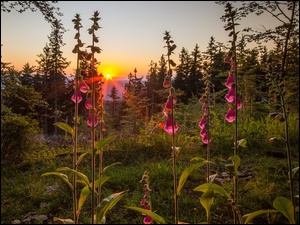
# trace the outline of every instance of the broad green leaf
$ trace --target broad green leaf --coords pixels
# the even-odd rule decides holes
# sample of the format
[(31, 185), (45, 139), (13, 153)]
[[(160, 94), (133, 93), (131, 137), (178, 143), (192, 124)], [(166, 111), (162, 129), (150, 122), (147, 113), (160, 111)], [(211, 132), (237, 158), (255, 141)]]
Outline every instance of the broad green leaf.
[(104, 146), (105, 145), (113, 141), (116, 137), (116, 135), (111, 135), (113, 136), (110, 136), (104, 139), (100, 140), (99, 141), (95, 143), (95, 145), (94, 149), (97, 150)]
[(74, 131), (75, 130), (66, 123), (62, 122), (57, 122), (53, 124), (57, 126), (58, 126), (58, 127), (67, 132), (70, 134), (71, 134), (71, 135), (73, 139), (75, 135)]
[(204, 160), (206, 161), (203, 161), (199, 163), (194, 164), (191, 166), (187, 168), (183, 171), (181, 175), (178, 183), (177, 194), (179, 197), (182, 188), (183, 188), (184, 185), (186, 181), (189, 176), (195, 169), (200, 167), (201, 166), (211, 162)]
[(46, 172), (48, 173), (44, 173), (40, 176), (44, 176), (55, 175), (63, 179), (71, 189), (73, 192), (73, 186), (69, 181), (68, 176), (65, 174), (57, 172)]
[(258, 216), (263, 214), (274, 213), (278, 212), (279, 211), (272, 209), (268, 209), (270, 210), (260, 210), (247, 214), (243, 215), (242, 218), (243, 224), (245, 224), (252, 223), (252, 219), (253, 219)]
[(116, 205), (118, 201), (120, 201), (123, 196), (124, 196), (127, 191), (128, 190), (116, 193), (115, 193), (109, 196), (102, 200), (98, 206), (96, 208), (96, 216), (95, 223), (98, 224), (104, 219), (105, 219), (106, 213)]
[(248, 147), (246, 146), (247, 142), (246, 139), (242, 139), (238, 141), (238, 148), (240, 146), (246, 148), (244, 147)]
[(210, 215), (210, 209), (213, 203), (214, 199), (214, 191), (210, 189), (207, 190), (207, 191), (203, 193), (200, 199), (200, 201), (201, 205), (205, 208), (207, 217), (208, 219)]
[(88, 184), (90, 183), (88, 177), (84, 174), (68, 167), (62, 167), (55, 170), (58, 171), (69, 171), (74, 173), (80, 177), (84, 181), (86, 185), (90, 185)]
[[(82, 190), (80, 194), (80, 196), (78, 202), (77, 216), (79, 216), (81, 210), (84, 203), (91, 192), (89, 187), (87, 184)], [(95, 190), (97, 188), (109, 179), (111, 178), (108, 176), (104, 176), (106, 177), (102, 177), (96, 180), (94, 186)], [(89, 185), (92, 186), (92, 184)]]
[(205, 192), (208, 190), (212, 190), (215, 192), (213, 193), (218, 193), (225, 196), (228, 200), (230, 197), (229, 195), (224, 188), (214, 183), (206, 183), (204, 184), (203, 184), (193, 189), (194, 191), (198, 191)]
[(159, 224), (167, 224), (163, 217), (162, 217), (159, 215), (149, 210), (138, 207), (130, 206), (125, 206), (125, 208), (131, 209), (147, 215), (150, 217)]
[(81, 154), (78, 158), (77, 163), (76, 161), (76, 165), (80, 165), (79, 164), (84, 158), (88, 153), (89, 155), (89, 152), (88, 152)]
[(277, 197), (273, 202), (273, 207), (279, 211), (289, 220), (290, 224), (296, 224), (294, 213), (294, 207), (291, 201), (288, 199), (284, 197)]

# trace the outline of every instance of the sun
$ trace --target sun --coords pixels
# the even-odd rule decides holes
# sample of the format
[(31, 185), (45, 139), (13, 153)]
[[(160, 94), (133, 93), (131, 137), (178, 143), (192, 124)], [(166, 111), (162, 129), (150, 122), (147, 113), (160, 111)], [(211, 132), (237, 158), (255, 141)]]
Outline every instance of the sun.
[(105, 78), (108, 80), (112, 79), (112, 75), (110, 73), (106, 73), (108, 74), (105, 74)]

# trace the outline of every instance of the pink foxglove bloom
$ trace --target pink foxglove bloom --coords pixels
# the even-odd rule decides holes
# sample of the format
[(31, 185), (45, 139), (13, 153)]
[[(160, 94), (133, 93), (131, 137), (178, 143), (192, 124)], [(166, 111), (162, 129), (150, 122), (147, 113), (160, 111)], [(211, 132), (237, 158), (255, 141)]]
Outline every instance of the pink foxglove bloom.
[(168, 97), (168, 99), (165, 105), (165, 109), (171, 111), (172, 109), (172, 102)]
[(86, 109), (91, 109), (92, 107), (92, 98), (91, 97), (87, 97), (86, 100), (85, 105)]
[(80, 90), (82, 93), (86, 93), (90, 88), (83, 79), (81, 79), (80, 84)]
[(204, 103), (202, 106), (202, 110), (205, 112), (207, 109), (207, 103)]
[[(77, 90), (77, 103), (81, 102), (82, 100), (82, 98), (80, 90)], [(76, 93), (74, 88), (74, 93), (71, 98), (71, 99), (75, 104), (76, 102)]]
[(231, 88), (231, 86), (234, 82), (235, 84), (235, 78), (233, 73), (230, 73), (230, 74), (227, 79), (227, 82), (225, 83), (226, 87)]
[[(238, 109), (242, 108), (242, 105), (240, 101), (241, 101), (241, 99), (239, 95), (237, 98), (237, 107)], [(235, 98), (233, 102), (235, 105)]]
[(169, 75), (166, 75), (164, 79), (163, 86), (165, 88), (169, 88), (170, 86), (171, 79)]
[(225, 117), (227, 121), (231, 123), (232, 122), (236, 119), (235, 114), (235, 109), (234, 108), (230, 108), (227, 113)]
[(167, 118), (168, 116), (168, 112), (165, 108), (163, 111), (163, 113)]
[(204, 103), (206, 100), (206, 96), (202, 96), (199, 100), (200, 103)]
[[(93, 124), (91, 123), (93, 123), (92, 118), (93, 118), (93, 114), (91, 113), (89, 113), (88, 118), (87, 125), (91, 127), (92, 127)], [(98, 123), (98, 119), (96, 114), (94, 114), (94, 127), (96, 127)]]
[[(168, 118), (165, 125), (164, 130), (171, 135), (173, 134), (172, 117), (168, 117)], [(176, 126), (176, 122), (174, 119), (174, 134), (177, 132), (178, 128), (177, 124)]]
[(202, 142), (205, 144), (207, 144), (211, 142), (211, 139), (207, 137), (209, 136), (207, 134), (203, 134), (205, 135), (202, 137)]
[(144, 220), (143, 218), (143, 223), (146, 224), (152, 224), (152, 218), (149, 216), (145, 216)]
[(102, 123), (102, 129), (101, 127), (102, 131), (106, 131), (107, 128), (106, 127), (105, 123)]
[(235, 98), (235, 88), (231, 87), (228, 92), (225, 96), (225, 98), (227, 101), (228, 102), (233, 102)]
[(198, 125), (201, 129), (204, 129), (206, 123), (208, 119), (206, 118), (208, 117), (202, 117), (202, 118)]
[(200, 136), (203, 138), (207, 133), (207, 131), (205, 127), (200, 131)]

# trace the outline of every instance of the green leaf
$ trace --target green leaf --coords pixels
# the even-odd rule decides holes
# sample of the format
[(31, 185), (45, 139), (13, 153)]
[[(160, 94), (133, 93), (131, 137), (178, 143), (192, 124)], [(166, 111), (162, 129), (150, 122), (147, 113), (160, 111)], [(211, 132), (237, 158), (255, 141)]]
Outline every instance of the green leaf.
[(294, 213), (294, 207), (291, 201), (288, 199), (284, 197), (277, 197), (273, 202), (273, 207), (279, 211), (289, 220), (290, 224), (296, 224)]
[(198, 191), (205, 192), (209, 190), (213, 190), (215, 192), (213, 193), (218, 193), (224, 196), (228, 199), (231, 197), (229, 195), (224, 188), (214, 183), (206, 183), (204, 184), (203, 184), (193, 189), (194, 191)]
[(76, 165), (80, 165), (78, 164), (83, 160), (86, 155), (90, 154), (90, 152), (88, 152), (81, 154), (78, 158), (77, 163), (76, 161)]
[(131, 209), (147, 215), (150, 217), (159, 224), (167, 224), (163, 217), (162, 217), (159, 215), (149, 210), (138, 207), (130, 206), (125, 206), (125, 208)]
[(57, 122), (53, 124), (59, 127), (59, 128), (69, 133), (69, 135), (70, 133), (73, 139), (75, 135), (74, 130), (74, 129), (67, 124), (62, 122)]
[(205, 208), (207, 217), (208, 219), (210, 215), (210, 209), (213, 203), (214, 199), (214, 191), (212, 189), (208, 189), (207, 191), (203, 193), (200, 199), (200, 201), (201, 205)]
[(95, 143), (95, 145), (94, 149), (97, 150), (104, 146), (105, 145), (113, 141), (116, 137), (116, 135), (111, 135), (113, 136), (110, 136)]
[(95, 223), (98, 224), (105, 219), (106, 213), (116, 205), (118, 201), (120, 201), (123, 196), (124, 196), (127, 191), (128, 190), (116, 193), (115, 193), (109, 196), (102, 200), (98, 206), (96, 208), (96, 214)]
[(177, 194), (179, 197), (182, 188), (183, 188), (184, 185), (186, 181), (189, 176), (195, 169), (200, 167), (201, 166), (211, 162), (205, 160), (199, 163), (197, 163), (187, 168), (183, 171), (181, 175), (178, 183)]
[(235, 156), (231, 156), (230, 159), (232, 160), (234, 167), (234, 176), (237, 177), (238, 175), (238, 168), (240, 165), (241, 160), (240, 159), (238, 155), (233, 155)]
[(45, 176), (54, 175), (59, 177), (63, 179), (62, 180), (66, 182), (67, 184), (71, 189), (73, 192), (73, 187), (72, 183), (69, 182), (68, 177), (67, 175), (62, 173), (56, 172), (46, 172), (48, 173), (44, 173), (41, 175), (42, 177)]
[(272, 209), (268, 209), (270, 210), (260, 210), (247, 214), (243, 215), (242, 218), (243, 224), (245, 224), (252, 223), (252, 219), (253, 219), (258, 216), (262, 214), (275, 213), (279, 211)]
[(86, 185), (90, 185), (88, 184), (90, 183), (88, 177), (84, 174), (73, 169), (66, 167), (62, 167), (55, 170), (58, 171), (69, 171), (74, 173), (80, 177), (84, 181)]
[(121, 164), (121, 162), (116, 162), (114, 163), (113, 163), (109, 165), (104, 168), (103, 167), (102, 173), (103, 173), (109, 168), (118, 164)]
[(244, 147), (248, 147), (246, 146), (247, 142), (246, 139), (242, 139), (238, 141), (238, 148), (240, 146), (246, 148)]

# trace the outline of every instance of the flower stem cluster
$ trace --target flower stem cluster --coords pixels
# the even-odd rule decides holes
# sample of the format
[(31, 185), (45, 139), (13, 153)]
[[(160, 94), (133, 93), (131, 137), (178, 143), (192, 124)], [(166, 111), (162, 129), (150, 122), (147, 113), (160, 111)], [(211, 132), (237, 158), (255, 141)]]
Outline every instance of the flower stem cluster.
[[(147, 171), (145, 171), (143, 175), (141, 181), (140, 179), (140, 183), (144, 183), (143, 188), (143, 197), (140, 203), (141, 207), (142, 205), (144, 209), (152, 211), (151, 198), (151, 190), (149, 186), (150, 181), (149, 180), (149, 176)], [(146, 224), (152, 224), (153, 221), (151, 217), (143, 213), (141, 214), (144, 216), (143, 223)]]

